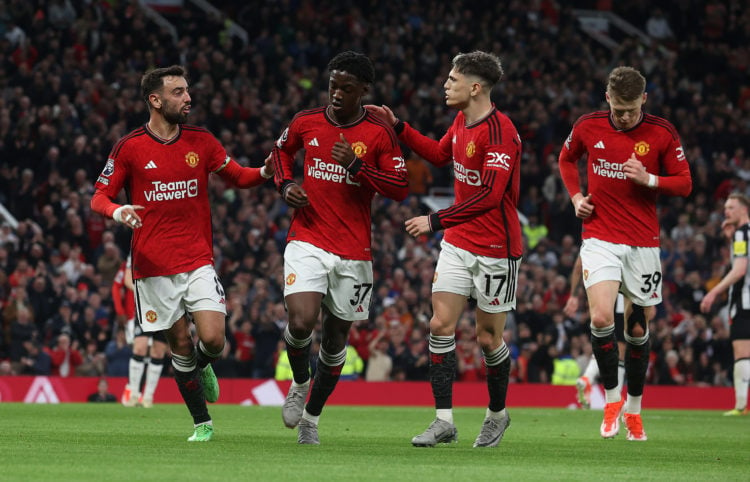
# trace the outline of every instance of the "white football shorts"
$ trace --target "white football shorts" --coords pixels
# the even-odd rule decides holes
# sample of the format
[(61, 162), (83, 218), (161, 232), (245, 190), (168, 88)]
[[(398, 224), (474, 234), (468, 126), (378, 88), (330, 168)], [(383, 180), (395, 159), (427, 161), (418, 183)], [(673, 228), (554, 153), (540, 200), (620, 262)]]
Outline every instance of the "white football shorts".
[(287, 244), (284, 254), (284, 276), (285, 282), (284, 297), (301, 292), (316, 292), (324, 294), (323, 303), (333, 315), (343, 320), (352, 321), (368, 319), (372, 293), (373, 282), (372, 261), (344, 259), (304, 241), (292, 241)]
[(662, 277), (660, 257), (660, 249), (656, 247), (636, 247), (608, 242), (592, 238), (583, 240), (580, 252), (584, 287), (587, 288), (602, 281), (621, 281), (620, 292), (638, 306), (651, 306), (658, 305), (662, 300)]
[(516, 291), (518, 276), (518, 269), (521, 259), (498, 258), (476, 255), (442, 240), (441, 249), (437, 263), (432, 288), (432, 292), (448, 292), (475, 298), (480, 309), (488, 313), (497, 313), (509, 311), (516, 307)]
[(192, 271), (173, 275), (142, 278), (135, 281), (136, 311), (136, 319), (140, 322), (141, 328), (144, 332), (150, 332), (170, 329), (174, 323), (184, 315), (198, 311), (214, 311), (226, 314), (226, 304), (224, 290), (212, 266), (206, 265)]

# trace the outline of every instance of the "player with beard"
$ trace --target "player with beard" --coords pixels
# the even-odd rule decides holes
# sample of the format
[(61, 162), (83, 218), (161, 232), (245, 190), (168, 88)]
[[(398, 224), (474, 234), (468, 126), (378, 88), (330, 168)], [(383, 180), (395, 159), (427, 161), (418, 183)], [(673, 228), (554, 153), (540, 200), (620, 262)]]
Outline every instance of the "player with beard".
[[(376, 193), (401, 202), (408, 194), (407, 172), (397, 138), (391, 127), (363, 108), (362, 101), (374, 79), (374, 66), (365, 55), (349, 51), (336, 55), (329, 63), (329, 105), (299, 112), (282, 134), (273, 151), (276, 168), (275, 182), (284, 200), (294, 210), (284, 255), (285, 267), (285, 299), (289, 320), (284, 334), (293, 380), (282, 409), (283, 423), (290, 428), (298, 427), (298, 444), (319, 444), (318, 423), (324, 405), (337, 384), (345, 361), (348, 332), (353, 322), (368, 319), (373, 282), (371, 247), (371, 203)], [(314, 329), (322, 310), (322, 338), (315, 377), (311, 388), (309, 355)], [(301, 185), (296, 182), (294, 175), (295, 155), (301, 149), (305, 150)]]
[[(176, 382), (194, 422), (194, 432), (187, 441), (209, 441), (213, 435), (213, 425), (205, 401), (215, 402), (219, 395), (219, 386), (210, 363), (222, 355), (225, 342), (225, 300), (223, 288), (213, 268), (212, 226), (208, 192), (208, 178), (211, 173), (240, 188), (255, 187), (274, 175), (270, 155), (262, 168), (243, 167), (230, 158), (216, 138), (203, 128), (186, 124), (191, 102), (185, 70), (180, 65), (149, 70), (141, 79), (141, 94), (149, 109), (149, 121), (116, 142), (98, 179), (91, 204), (93, 210), (133, 230), (131, 248), (137, 322), (145, 333), (164, 331), (171, 350)], [(114, 201), (124, 187), (129, 203), (121, 205)], [(190, 321), (194, 322), (199, 342), (196, 348), (191, 335)]]
[[(678, 134), (672, 124), (662, 118), (643, 112), (642, 107), (647, 98), (645, 78), (635, 68), (623, 66), (613, 69), (609, 75), (605, 96), (611, 110), (585, 114), (577, 120), (559, 155), (559, 169), (578, 218), (583, 219), (581, 257), (584, 281), (590, 310), (592, 346), (605, 390), (606, 403), (600, 433), (606, 439), (618, 435), (621, 410), (627, 427), (627, 440), (644, 442), (647, 438), (642, 424), (641, 403), (650, 353), (648, 327), (656, 312), (655, 306), (661, 302), (662, 280), (659, 244), (660, 229), (656, 209), (658, 194), (688, 196), (692, 187), (691, 175)], [(618, 349), (615, 331), (615, 307), (619, 291), (625, 296), (625, 372), (627, 383), (627, 400), (623, 401), (618, 386)], [(587, 154), (587, 193), (583, 194), (577, 161)]]

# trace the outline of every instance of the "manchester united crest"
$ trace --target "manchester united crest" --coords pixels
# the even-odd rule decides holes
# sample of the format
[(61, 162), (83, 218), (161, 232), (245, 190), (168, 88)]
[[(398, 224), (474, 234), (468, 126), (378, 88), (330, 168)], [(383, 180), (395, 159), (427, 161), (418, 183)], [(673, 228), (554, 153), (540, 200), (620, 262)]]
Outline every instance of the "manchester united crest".
[(433, 276), (432, 284), (433, 282), (433, 284), (437, 281), (438, 277), (438, 273), (436, 271)]
[(647, 142), (643, 141), (640, 141), (635, 144), (634, 148), (634, 152), (639, 155), (641, 156), (645, 155), (649, 152), (650, 148), (650, 146)]
[(152, 310), (150, 310), (146, 312), (145, 317), (146, 321), (150, 322), (148, 323), (153, 323), (157, 321), (158, 317), (156, 312)]
[(355, 142), (351, 144), (352, 149), (357, 157), (361, 159), (366, 153), (367, 151), (367, 147), (364, 143), (360, 141)]
[(475, 142), (471, 141), (467, 144), (466, 149), (466, 156), (468, 157), (472, 157), (476, 152), (476, 147)]
[(198, 154), (192, 151), (191, 151), (186, 154), (185, 159), (187, 165), (193, 168), (197, 166), (199, 162), (199, 158)]
[(296, 279), (296, 274), (292, 273), (286, 277), (286, 284), (290, 286), (295, 283)]
[(587, 280), (589, 276), (589, 272), (586, 268), (584, 271), (583, 269), (583, 279), (586, 280)]

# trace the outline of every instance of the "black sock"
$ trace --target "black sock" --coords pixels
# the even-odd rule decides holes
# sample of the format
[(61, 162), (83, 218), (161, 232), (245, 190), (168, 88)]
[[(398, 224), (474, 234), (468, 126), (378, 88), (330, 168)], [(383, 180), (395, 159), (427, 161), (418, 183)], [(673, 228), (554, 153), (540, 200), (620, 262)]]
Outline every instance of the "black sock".
[(292, 372), (294, 381), (299, 384), (307, 382), (310, 378), (310, 359), (311, 343), (302, 348), (296, 348), (287, 344), (287, 354)]
[(509, 381), (509, 375), (511, 367), (511, 361), (509, 356), (497, 366), (487, 366), (486, 368), (489, 397), (489, 403), (488, 408), (494, 412), (498, 412), (504, 409), (506, 405), (506, 400)]
[(646, 337), (645, 343), (638, 345), (628, 342), (626, 343), (625, 366), (627, 383), (628, 385), (627, 390), (629, 395), (637, 396), (641, 396), (644, 390), (645, 380), (649, 362), (650, 348), (650, 340)]
[(617, 387), (618, 383), (618, 347), (614, 332), (614, 325), (611, 330), (605, 329), (599, 331), (607, 333), (602, 336), (595, 336), (593, 328), (591, 338), (592, 347), (600, 372), (600, 378), (605, 389), (613, 389)]
[(305, 408), (310, 415), (319, 416), (328, 398), (335, 388), (340, 377), (341, 371), (343, 367), (343, 363), (336, 366), (330, 366), (325, 364), (319, 358), (315, 375), (310, 392), (310, 396)]
[(452, 408), (452, 390), (456, 369), (456, 354), (455, 349), (445, 353), (436, 353), (430, 352), (430, 362), (429, 375), (436, 409), (448, 409)]
[(184, 372), (177, 370), (174, 371), (177, 384), (183, 399), (193, 419), (195, 424), (206, 422), (211, 420), (207, 407), (202, 383), (199, 376), (200, 370), (197, 368), (189, 372)]

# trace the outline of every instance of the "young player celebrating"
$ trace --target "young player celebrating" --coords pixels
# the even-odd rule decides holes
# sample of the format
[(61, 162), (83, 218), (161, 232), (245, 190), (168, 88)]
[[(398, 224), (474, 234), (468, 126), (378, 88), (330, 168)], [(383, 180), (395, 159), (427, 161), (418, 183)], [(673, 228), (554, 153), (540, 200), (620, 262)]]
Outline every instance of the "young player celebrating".
[(416, 217), (405, 221), (406, 231), (414, 237), (445, 229), (432, 288), (433, 317), (430, 321), (429, 349), (431, 362), (429, 372), (437, 417), (426, 430), (412, 439), (413, 446), (425, 447), (457, 440), (457, 430), (453, 422), (452, 392), (457, 360), (455, 336), (456, 326), (470, 296), (476, 299), (476, 339), (481, 348), (486, 366), (489, 401), (482, 426), (473, 447), (496, 447), (511, 422), (505, 406), (511, 362), (509, 349), (502, 338), (507, 314), (516, 304), (515, 294), (523, 245), (517, 210), (520, 181), (521, 140), (511, 120), (497, 109), (490, 99), (491, 90), (503, 75), (501, 61), (491, 53), (476, 51), (456, 55), (444, 86), (446, 105), (459, 111), (448, 131), (437, 141), (422, 135), (408, 124), (397, 119), (388, 107), (370, 107), (394, 124), (400, 139), (433, 165), (444, 166), (453, 161), (455, 204), (430, 215)]
[[(288, 310), (289, 321), (284, 333), (293, 380), (282, 409), (283, 423), (290, 428), (298, 427), (298, 443), (303, 444), (319, 444), (318, 423), (325, 402), (336, 386), (346, 357), (346, 343), (352, 322), (368, 318), (373, 282), (371, 247), (371, 204), (375, 192), (400, 202), (408, 193), (407, 173), (396, 136), (391, 127), (362, 107), (362, 101), (374, 79), (374, 67), (368, 57), (351, 51), (338, 54), (329, 63), (329, 105), (298, 113), (279, 139), (273, 153), (276, 164), (275, 181), (286, 203), (295, 210), (289, 230), (285, 252), (285, 300)], [(313, 332), (322, 309), (322, 339), (314, 382), (311, 389), (309, 355)], [(295, 154), (305, 148), (302, 185), (296, 184), (294, 174)]]

